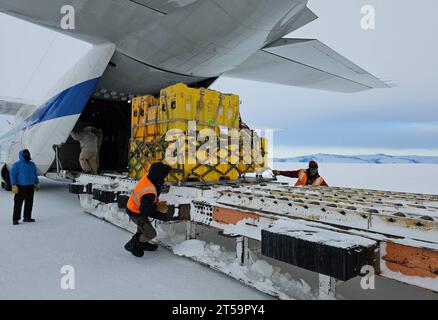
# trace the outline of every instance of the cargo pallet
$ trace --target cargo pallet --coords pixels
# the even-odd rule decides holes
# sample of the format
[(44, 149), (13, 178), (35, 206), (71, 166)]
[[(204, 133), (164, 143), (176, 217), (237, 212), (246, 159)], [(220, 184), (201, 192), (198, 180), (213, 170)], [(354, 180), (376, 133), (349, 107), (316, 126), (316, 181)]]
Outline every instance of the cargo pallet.
[[(335, 297), (337, 283), (363, 275), (363, 267), (372, 267), (376, 275), (433, 291), (438, 293), (438, 196), (430, 195), (360, 189), (295, 187), (273, 181), (259, 181), (251, 178), (234, 182), (188, 183), (179, 186), (171, 185), (168, 192), (159, 197), (175, 207), (186, 205), (185, 215), (174, 211), (174, 217), (167, 217), (167, 222), (156, 222), (157, 226), (161, 224), (186, 223), (186, 239), (196, 239), (196, 225), (217, 229), (227, 236), (236, 238), (236, 256), (243, 267), (251, 264), (249, 245), (249, 239), (261, 242), (261, 255), (315, 272), (319, 274), (319, 292), (322, 297)], [(82, 175), (70, 189), (76, 194), (80, 193), (81, 205), (85, 211), (134, 233), (136, 228), (129, 222), (123, 205), (137, 181), (117, 177)], [(230, 272), (219, 263), (208, 266), (252, 286), (256, 286), (251, 280)], [(289, 299), (293, 298), (274, 285), (270, 288), (256, 288), (278, 299)], [(113, 207), (105, 207), (106, 202), (96, 197), (95, 189), (112, 193)], [(160, 245), (171, 249), (171, 244), (160, 240)], [(209, 262), (194, 260), (205, 265)]]
[[(232, 94), (226, 94), (205, 88), (195, 89), (180, 83), (161, 90), (160, 97), (154, 97), (150, 95), (136, 97), (132, 101), (132, 111), (131, 134), (129, 158), (129, 169), (131, 178), (141, 179), (148, 170), (152, 162), (162, 162), (166, 160), (166, 151), (170, 145), (178, 146), (179, 154), (177, 163), (167, 163), (174, 168), (167, 179), (173, 182), (235, 180), (248, 173), (261, 172), (263, 168), (267, 166), (267, 141), (241, 122), (240, 113), (240, 101), (239, 96)], [(205, 142), (203, 138), (208, 138), (209, 142), (217, 144), (216, 153), (210, 157), (198, 154)], [(214, 134), (215, 142), (208, 137), (204, 137), (201, 133), (207, 136), (206, 129)], [(166, 137), (174, 137), (175, 141), (166, 141)], [(199, 156), (194, 156), (190, 149)]]

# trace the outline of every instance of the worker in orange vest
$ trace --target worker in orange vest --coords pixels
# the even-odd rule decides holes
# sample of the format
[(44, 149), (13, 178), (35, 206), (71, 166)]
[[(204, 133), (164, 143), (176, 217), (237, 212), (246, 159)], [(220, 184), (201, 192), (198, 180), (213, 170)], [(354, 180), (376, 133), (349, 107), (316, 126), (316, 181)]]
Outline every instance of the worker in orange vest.
[(295, 171), (281, 171), (275, 170), (273, 171), (274, 175), (278, 175), (285, 176), (291, 178), (297, 178), (298, 180), (295, 186), (304, 186), (308, 185), (317, 186), (328, 186), (324, 178), (319, 175), (317, 162), (310, 160), (308, 169), (302, 169)]
[(145, 251), (153, 251), (157, 250), (158, 246), (148, 242), (158, 236), (148, 217), (152, 216), (156, 211), (162, 213), (167, 213), (168, 209), (166, 202), (159, 201), (159, 197), (163, 184), (171, 169), (171, 167), (162, 163), (154, 163), (147, 174), (138, 182), (129, 198), (126, 211), (130, 218), (137, 226), (137, 232), (125, 246), (125, 249), (137, 257), (142, 257)]

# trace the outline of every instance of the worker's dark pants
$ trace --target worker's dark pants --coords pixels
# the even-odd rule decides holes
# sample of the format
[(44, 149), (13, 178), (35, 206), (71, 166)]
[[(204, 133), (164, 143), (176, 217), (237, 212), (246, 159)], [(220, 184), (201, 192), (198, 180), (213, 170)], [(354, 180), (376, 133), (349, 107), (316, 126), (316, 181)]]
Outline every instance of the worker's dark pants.
[(157, 233), (155, 229), (151, 223), (148, 217), (144, 216), (140, 214), (136, 214), (132, 212), (128, 209), (126, 209), (126, 211), (130, 218), (137, 226), (137, 235), (138, 235), (142, 234), (148, 242), (149, 241), (153, 239), (157, 236)]
[(33, 205), (34, 193), (35, 189), (34, 185), (22, 186), (18, 186), (19, 191), (14, 198), (14, 204), (13, 221), (19, 221), (21, 218), (21, 213), (23, 202), (25, 203), (24, 210), (24, 219), (31, 219)]

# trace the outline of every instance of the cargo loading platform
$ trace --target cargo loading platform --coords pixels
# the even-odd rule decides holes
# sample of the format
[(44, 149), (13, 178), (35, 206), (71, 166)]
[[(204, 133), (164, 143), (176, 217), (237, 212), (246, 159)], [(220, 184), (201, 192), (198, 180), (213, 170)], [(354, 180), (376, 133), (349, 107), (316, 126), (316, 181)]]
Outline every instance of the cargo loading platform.
[[(296, 187), (270, 180), (261, 181), (254, 178), (247, 178), (236, 181), (226, 181), (206, 183), (187, 183), (180, 185), (171, 185), (168, 191), (160, 196), (160, 200), (167, 201), (170, 206), (169, 214), (154, 218), (155, 225), (159, 231), (158, 244), (171, 249), (178, 243), (164, 235), (159, 234), (163, 230), (174, 234), (176, 225), (183, 225), (184, 233), (179, 235), (179, 242), (196, 239), (198, 235), (197, 227), (217, 229), (223, 237), (235, 239), (235, 258), (240, 266), (248, 268), (254, 261), (254, 251), (260, 255), (311, 271), (319, 274), (319, 297), (336, 297), (336, 285), (341, 281), (348, 281), (358, 276), (365, 276), (371, 272), (375, 275), (438, 292), (438, 196), (431, 195), (329, 187), (325, 188)], [(82, 175), (75, 184), (70, 185), (70, 192), (78, 194), (83, 210), (122, 228), (135, 232), (136, 228), (125, 213), (126, 202), (137, 181), (115, 176)], [(224, 273), (275, 297), (282, 299), (292, 299), (284, 284), (273, 281), (271, 285), (259, 287), (242, 273), (236, 273), (219, 260), (215, 262), (197, 257), (189, 257), (194, 260)], [(259, 249), (250, 249), (249, 241), (259, 243)]]

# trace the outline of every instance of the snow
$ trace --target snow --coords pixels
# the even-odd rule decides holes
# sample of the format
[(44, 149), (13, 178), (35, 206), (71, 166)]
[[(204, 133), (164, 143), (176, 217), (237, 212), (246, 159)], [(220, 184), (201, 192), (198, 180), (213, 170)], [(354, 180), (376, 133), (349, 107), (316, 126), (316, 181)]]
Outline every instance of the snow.
[(329, 226), (321, 230), (321, 224), (314, 223), (315, 227), (312, 226), (312, 222), (301, 220), (293, 220), (285, 218), (281, 218), (274, 221), (266, 219), (261, 219), (257, 222), (252, 219), (245, 219), (240, 221), (234, 225), (226, 225), (215, 222), (210, 225), (223, 229), (225, 234), (234, 234), (243, 235), (247, 237), (261, 241), (261, 230), (267, 230), (273, 233), (292, 236), (306, 241), (320, 243), (335, 247), (346, 249), (358, 246), (370, 247), (376, 244), (376, 242), (365, 237), (347, 234), (339, 232), (339, 229), (331, 231)]
[[(438, 194), (438, 185), (435, 178), (438, 177), (438, 166), (431, 164), (384, 164), (380, 165), (372, 164), (356, 164), (346, 163), (342, 164), (330, 163), (324, 163), (319, 165), (319, 171), (326, 181), (332, 186), (352, 188), (358, 188), (391, 191), (419, 193), (434, 194)], [(278, 170), (295, 170), (307, 167), (302, 163), (274, 163), (274, 168)], [(297, 180), (284, 177), (278, 177), (280, 182), (294, 182)]]
[[(35, 224), (22, 224), (18, 226), (11, 226), (13, 197), (11, 193), (0, 191), (1, 212), (0, 217), (0, 299), (176, 299), (266, 299), (271, 298), (233, 279), (186, 259), (181, 258), (162, 248), (155, 252), (145, 254), (145, 258), (137, 259), (124, 250), (123, 245), (132, 237), (130, 233), (83, 212), (80, 207), (77, 197), (68, 193), (67, 185), (43, 180), (42, 189), (35, 197), (34, 217), (38, 220)], [(61, 268), (65, 265), (71, 265), (75, 268), (76, 289), (67, 291), (61, 289), (60, 282), (62, 277)]]
[(243, 235), (249, 238), (254, 239), (261, 241), (261, 230), (269, 228), (272, 224), (274, 220), (260, 218), (259, 220), (249, 219), (244, 219), (240, 221), (234, 225), (230, 224), (221, 224), (216, 222), (212, 222), (212, 226), (218, 227), (224, 230), (224, 234), (233, 235)]
[[(275, 214), (281, 214), (291, 217), (324, 222), (340, 226), (353, 227), (364, 230), (369, 230), (373, 232), (377, 232), (415, 239), (435, 242), (438, 238), (437, 227), (427, 228), (406, 228), (403, 224), (395, 223), (388, 223), (385, 216), (377, 215), (369, 215), (366, 211), (369, 207), (362, 210), (357, 210), (351, 211), (344, 209), (350, 214), (340, 215), (337, 210), (340, 208), (339, 203), (337, 208), (325, 208), (324, 212), (319, 205), (306, 204), (307, 208), (304, 209), (296, 203), (289, 207), (289, 201), (264, 199), (258, 196), (251, 196), (255, 194), (262, 195), (264, 193), (250, 188), (246, 192), (250, 191), (252, 195), (250, 196), (239, 194), (232, 191), (227, 193), (223, 193), (217, 200), (217, 204), (232, 206), (236, 204), (246, 207), (248, 211), (255, 210), (261, 210), (266, 213)], [(253, 238), (244, 226), (239, 226), (239, 230), (230, 231), (230, 233), (240, 234), (244, 234)], [(288, 219), (286, 227), (294, 228), (294, 222)], [(427, 214), (433, 216), (437, 215), (436, 211), (428, 211)], [(372, 207), (382, 212), (380, 207), (377, 205)], [(337, 239), (338, 238), (328, 234), (329, 238)], [(295, 231), (297, 233), (303, 226), (298, 225), (299, 228)], [(368, 218), (364, 220), (363, 215), (366, 214)], [(423, 216), (427, 211), (423, 210)], [(237, 191), (238, 189), (232, 189)]]
[(273, 266), (272, 266), (265, 261), (261, 260), (259, 260), (252, 264), (251, 268), (250, 270), (254, 273), (267, 278), (271, 278), (274, 272), (274, 270)]
[(317, 295), (304, 280), (294, 280), (289, 273), (282, 273), (280, 268), (274, 267), (262, 259), (257, 259), (254, 254), (250, 254), (251, 263), (249, 266), (240, 264), (234, 253), (228, 252), (221, 246), (204, 242), (199, 240), (188, 240), (180, 243), (173, 247), (173, 251), (176, 255), (193, 258), (198, 262), (209, 265), (212, 268), (218, 270), (234, 278), (244, 282), (250, 284), (259, 290), (266, 292), (270, 292), (282, 299), (316, 299)]
[[(282, 274), (280, 268), (273, 269), (267, 276), (260, 266), (270, 266), (267, 262), (258, 259), (255, 255), (251, 254), (251, 261), (256, 264), (255, 269), (251, 266), (241, 265), (234, 250), (230, 251), (219, 245), (198, 240), (185, 240), (185, 229), (176, 233), (176, 229), (186, 223), (170, 224), (159, 223), (156, 227), (157, 231), (156, 242), (172, 250), (175, 255), (189, 258), (214, 270), (219, 271), (246, 284), (250, 285), (261, 291), (282, 299), (314, 299), (317, 294), (309, 290), (310, 286), (302, 280), (295, 280), (288, 274)], [(136, 229), (135, 225), (129, 221), (128, 217), (118, 209), (117, 204), (102, 204), (94, 200), (88, 195), (80, 195), (81, 207), (87, 212), (133, 233)], [(194, 188), (182, 187), (180, 188), (171, 188), (170, 193), (162, 194), (159, 199), (175, 203), (184, 203), (191, 199), (211, 200), (216, 193), (212, 190), (203, 190)], [(251, 221), (242, 221), (235, 225), (223, 225), (213, 221), (210, 226), (225, 230), (223, 234), (237, 234), (256, 237), (254, 238), (259, 240), (261, 233), (260, 227), (268, 227), (272, 219), (260, 219), (260, 225), (250, 225)], [(197, 215), (192, 212), (192, 219)], [(80, 183), (89, 183), (85, 180)]]
[(328, 246), (346, 249), (353, 248), (358, 246), (369, 247), (376, 245), (375, 241), (362, 237), (327, 230), (323, 230), (320, 228), (313, 228), (305, 224), (305, 221), (289, 221), (281, 219), (275, 223), (273, 227), (268, 229), (270, 232), (283, 235), (288, 235), (298, 239), (311, 242), (324, 244)]
[[(192, 257), (201, 257), (205, 252), (205, 247), (206, 243), (204, 241), (196, 240), (187, 240), (175, 246), (173, 249), (174, 254), (181, 256)], [(215, 249), (218, 248), (216, 245)]]
[[(12, 194), (0, 190), (1, 211), (0, 222), (0, 299), (265, 299), (269, 297), (235, 280), (244, 280), (261, 290), (269, 291), (274, 287), (284, 294), (283, 298), (315, 299), (315, 294), (305, 281), (293, 278), (290, 274), (281, 272), (279, 268), (251, 255), (252, 262), (250, 266), (241, 266), (234, 253), (227, 251), (221, 246), (198, 240), (185, 241), (185, 235), (176, 233), (171, 227), (160, 225), (158, 229), (158, 240), (171, 244), (173, 252), (160, 248), (157, 252), (147, 253), (143, 259), (134, 258), (122, 248), (131, 235), (127, 230), (134, 231), (135, 227), (118, 209), (116, 204), (99, 206), (85, 197), (81, 200), (83, 206), (88, 207), (99, 217), (117, 224), (119, 228), (83, 212), (76, 196), (68, 194), (67, 185), (43, 180), (43, 189), (36, 196), (34, 213), (37, 223), (11, 226)], [(330, 184), (340, 186), (414, 192), (438, 193), (432, 177), (438, 176), (438, 165), (420, 165), (322, 164), (319, 169)], [(193, 188), (180, 188), (168, 200), (173, 203), (187, 203), (185, 197), (198, 197), (211, 198), (211, 191), (200, 191)], [(65, 265), (74, 266), (76, 274), (76, 290), (65, 291), (60, 288), (61, 268)], [(252, 235), (259, 234), (259, 228), (253, 226), (254, 221), (248, 220), (227, 228), (224, 233), (233, 234), (239, 233)], [(277, 169), (293, 170), (304, 166), (298, 163), (282, 163), (277, 165)], [(206, 264), (231, 276), (227, 276), (200, 265)], [(268, 219), (259, 223), (268, 227), (272, 221)], [(312, 226), (312, 222), (306, 222), (306, 228)], [(288, 183), (295, 180), (280, 178)], [(200, 264), (183, 257), (191, 258)]]
[(366, 155), (357, 155), (353, 156), (345, 155), (321, 154), (313, 154), (315, 155), (300, 156), (291, 158), (275, 159), (275, 161), (280, 162), (294, 162), (307, 163), (312, 160), (316, 161), (319, 163), (362, 163), (385, 164), (391, 163), (394, 164), (398, 163), (413, 164), (423, 163), (424, 164), (438, 164), (438, 157), (430, 156), (393, 156), (384, 154)]
[[(225, 274), (242, 282), (250, 285), (261, 291), (283, 299), (314, 299), (317, 295), (309, 290), (310, 286), (302, 280), (295, 280), (288, 274), (282, 274), (280, 268), (277, 268), (267, 275), (257, 267), (261, 265), (266, 267), (267, 263), (262, 260), (257, 259), (255, 255), (251, 255), (251, 261), (257, 264), (255, 269), (241, 264), (237, 258), (235, 252), (227, 251), (224, 247), (211, 243), (207, 243), (200, 240), (185, 240), (185, 234), (181, 232), (176, 232), (176, 228), (174, 224), (158, 224), (156, 229), (158, 234), (156, 239), (160, 244), (172, 249), (173, 253), (179, 256), (191, 258), (193, 260)], [(86, 211), (113, 224), (134, 233), (136, 229), (135, 225), (127, 219), (126, 215), (120, 213), (115, 204), (98, 204), (86, 195), (81, 195), (81, 204)], [(240, 234), (246, 234), (248, 226), (242, 223), (235, 225), (226, 230), (227, 234), (232, 229)], [(257, 233), (257, 237), (260, 237), (261, 232), (259, 228), (252, 227), (251, 233)], [(262, 226), (267, 226), (266, 222), (262, 222)], [(215, 222), (215, 226), (220, 225)]]

